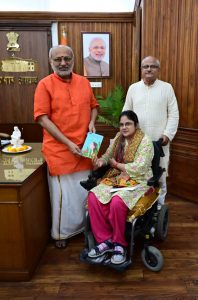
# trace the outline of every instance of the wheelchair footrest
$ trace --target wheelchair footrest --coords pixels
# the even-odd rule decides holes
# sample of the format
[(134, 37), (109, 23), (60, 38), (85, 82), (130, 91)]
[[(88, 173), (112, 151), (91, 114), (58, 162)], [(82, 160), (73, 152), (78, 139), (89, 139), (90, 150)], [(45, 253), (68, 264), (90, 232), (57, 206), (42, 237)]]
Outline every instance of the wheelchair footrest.
[(109, 254), (107, 253), (99, 257), (95, 258), (90, 258), (88, 255), (89, 250), (86, 248), (81, 251), (80, 258), (81, 261), (84, 262), (91, 264), (103, 265), (104, 266), (110, 267), (118, 271), (123, 271), (132, 264), (132, 263), (131, 259), (126, 260), (124, 263), (120, 264), (112, 264), (110, 258)]

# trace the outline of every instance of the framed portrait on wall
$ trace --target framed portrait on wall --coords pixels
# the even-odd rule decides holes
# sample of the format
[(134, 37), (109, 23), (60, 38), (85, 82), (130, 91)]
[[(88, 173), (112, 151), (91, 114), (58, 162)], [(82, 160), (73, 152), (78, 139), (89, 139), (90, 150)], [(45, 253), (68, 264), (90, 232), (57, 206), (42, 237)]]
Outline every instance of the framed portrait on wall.
[(111, 37), (110, 33), (104, 32), (83, 32), (81, 33), (82, 45), (82, 55), (83, 59), (82, 63), (83, 69), (83, 75), (87, 77), (94, 78), (106, 78), (110, 77), (110, 69), (111, 71), (110, 64), (110, 59), (111, 41)]

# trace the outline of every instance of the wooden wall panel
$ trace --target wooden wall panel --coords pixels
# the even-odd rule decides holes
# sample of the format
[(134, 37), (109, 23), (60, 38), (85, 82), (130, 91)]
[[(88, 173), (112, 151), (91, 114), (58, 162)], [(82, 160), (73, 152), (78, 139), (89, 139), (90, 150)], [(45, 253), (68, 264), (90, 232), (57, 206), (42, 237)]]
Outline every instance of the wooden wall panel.
[(160, 78), (171, 83), (174, 87), (179, 104), (180, 114), (180, 127), (198, 129), (198, 111), (196, 103), (198, 92), (198, 83), (197, 79), (198, 67), (198, 58), (197, 54), (198, 48), (198, 28), (197, 24), (198, 8), (198, 2), (195, 0), (173, 0), (175, 1), (167, 0), (143, 0), (142, 19), (142, 45), (141, 54), (142, 58), (148, 55), (153, 55), (159, 58), (161, 62), (161, 67)]
[(92, 82), (97, 81), (102, 82), (102, 88), (93, 88), (95, 95), (103, 95), (104, 97), (117, 85), (122, 85), (126, 91), (131, 82), (135, 80), (135, 70), (133, 73), (134, 67), (134, 63), (133, 56), (131, 55), (133, 44), (133, 32), (134, 28), (133, 23), (131, 18), (131, 22), (113, 22), (109, 21), (91, 22), (86, 22), (82, 23), (78, 22), (60, 22), (58, 27), (65, 26), (67, 30), (67, 35), (68, 45), (72, 47), (74, 51), (75, 57), (75, 64), (74, 71), (82, 75), (83, 75), (82, 54), (82, 49), (81, 32), (109, 32), (111, 35), (111, 52), (110, 56), (111, 66), (111, 78), (88, 78)]
[[(48, 58), (48, 52), (47, 33), (43, 31), (36, 32), (32, 31), (15, 30), (19, 35), (19, 43), (21, 51), (14, 53), (15, 57), (19, 57), (25, 59), (33, 59), (38, 62), (39, 69), (34, 72), (25, 72), (21, 73), (17, 72), (0, 72), (0, 76), (14, 76), (15, 80), (15, 83), (10, 85), (1, 83), (1, 87), (0, 96), (1, 100), (0, 104), (1, 106), (0, 123), (12, 123), (13, 121), (17, 123), (33, 123), (33, 97), (36, 83), (28, 84), (22, 84), (20, 85), (18, 81), (20, 77), (29, 76), (33, 76), (38, 78), (38, 81), (49, 73)], [(11, 57), (13, 53), (9, 53), (6, 49), (6, 46), (9, 40), (5, 39), (6, 35), (9, 31), (0, 31), (0, 36), (1, 44), (0, 49), (1, 53), (0, 58), (3, 59), (7, 59)], [(40, 47), (40, 43), (41, 39), (43, 41), (43, 45), (44, 46)]]
[(177, 137), (174, 142), (171, 153), (171, 157), (170, 170), (171, 177), (169, 179), (169, 190), (173, 193), (181, 196), (187, 199), (192, 200), (197, 202), (198, 200), (197, 196), (198, 182), (198, 172), (197, 174), (198, 166), (198, 138), (196, 130), (184, 129), (180, 129), (178, 132)]
[(197, 173), (198, 167), (198, 110), (197, 106), (198, 84), (198, 28), (197, 24), (198, 8), (198, 0), (144, 0), (141, 2), (142, 12), (142, 19), (141, 56), (142, 58), (148, 55), (152, 55), (159, 58), (161, 62), (161, 67), (160, 78), (171, 83), (174, 88), (178, 102), (180, 114), (179, 130), (171, 146), (171, 158), (169, 184), (169, 191), (179, 196), (183, 196), (190, 200), (198, 201), (197, 197), (198, 179)]

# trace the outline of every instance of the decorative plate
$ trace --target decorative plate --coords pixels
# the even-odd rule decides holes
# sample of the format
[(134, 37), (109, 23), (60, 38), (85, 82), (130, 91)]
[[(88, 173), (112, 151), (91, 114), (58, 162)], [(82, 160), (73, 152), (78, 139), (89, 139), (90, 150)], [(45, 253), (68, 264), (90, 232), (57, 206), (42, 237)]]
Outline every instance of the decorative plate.
[(1, 150), (3, 153), (10, 154), (15, 154), (24, 153), (29, 151), (33, 148), (31, 146), (23, 145), (17, 148), (14, 148), (10, 145), (5, 147)]

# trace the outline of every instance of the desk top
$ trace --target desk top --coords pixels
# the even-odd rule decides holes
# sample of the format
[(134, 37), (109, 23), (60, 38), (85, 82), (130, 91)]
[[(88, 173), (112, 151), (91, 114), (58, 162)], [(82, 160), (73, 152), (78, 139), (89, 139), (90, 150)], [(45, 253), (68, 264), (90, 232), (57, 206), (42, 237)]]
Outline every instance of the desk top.
[(0, 150), (0, 184), (17, 184), (21, 183), (27, 179), (30, 175), (44, 163), (44, 159), (42, 154), (41, 152), (41, 148), (42, 144), (40, 143), (27, 143), (27, 145), (31, 146), (32, 150), (29, 152), (14, 154), (8, 154), (2, 153)]

